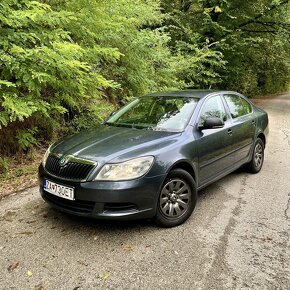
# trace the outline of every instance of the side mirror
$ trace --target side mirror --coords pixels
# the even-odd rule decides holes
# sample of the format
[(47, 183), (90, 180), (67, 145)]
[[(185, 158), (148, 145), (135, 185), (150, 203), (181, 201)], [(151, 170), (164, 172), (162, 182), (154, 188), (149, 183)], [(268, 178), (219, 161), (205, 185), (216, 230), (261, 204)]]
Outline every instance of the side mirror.
[(201, 130), (208, 129), (213, 129), (222, 128), (224, 125), (224, 123), (222, 119), (215, 117), (210, 117), (205, 120), (203, 125), (199, 126), (200, 131)]

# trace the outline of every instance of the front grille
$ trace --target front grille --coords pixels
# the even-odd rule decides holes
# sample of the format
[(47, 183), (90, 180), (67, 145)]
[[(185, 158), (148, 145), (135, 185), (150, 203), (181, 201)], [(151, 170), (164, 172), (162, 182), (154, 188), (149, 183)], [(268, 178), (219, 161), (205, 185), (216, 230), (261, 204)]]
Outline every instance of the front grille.
[(87, 201), (75, 200), (73, 201), (58, 197), (49, 193), (45, 191), (43, 191), (43, 198), (53, 205), (55, 205), (65, 210), (67, 210), (75, 213), (84, 214), (89, 214), (93, 211), (95, 203), (93, 202)]
[(59, 158), (58, 158), (54, 156), (49, 156), (47, 159), (45, 166), (46, 171), (51, 174), (58, 177), (67, 179), (78, 180), (82, 180), (86, 179), (86, 178), (90, 172), (94, 167), (94, 165), (90, 164), (85, 164), (74, 162), (69, 161), (63, 166), (61, 166), (59, 162)]

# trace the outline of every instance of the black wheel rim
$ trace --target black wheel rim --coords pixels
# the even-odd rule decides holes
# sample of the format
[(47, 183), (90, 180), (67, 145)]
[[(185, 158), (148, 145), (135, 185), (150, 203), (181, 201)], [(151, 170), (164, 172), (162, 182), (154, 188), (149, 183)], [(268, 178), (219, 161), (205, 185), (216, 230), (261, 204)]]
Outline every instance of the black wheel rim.
[(162, 213), (165, 217), (173, 219), (178, 218), (185, 214), (189, 207), (191, 198), (191, 191), (189, 185), (183, 180), (176, 178), (168, 181), (164, 186), (161, 191), (159, 202), (159, 206)]

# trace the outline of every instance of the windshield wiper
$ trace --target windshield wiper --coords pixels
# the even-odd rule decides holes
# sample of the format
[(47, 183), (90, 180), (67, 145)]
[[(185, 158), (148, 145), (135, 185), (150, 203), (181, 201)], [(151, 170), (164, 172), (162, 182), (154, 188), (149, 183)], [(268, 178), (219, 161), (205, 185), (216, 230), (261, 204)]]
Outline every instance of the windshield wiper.
[(151, 127), (147, 127), (146, 130), (158, 131), (169, 132), (169, 130), (167, 129), (157, 127), (149, 126)]
[(133, 126), (133, 124), (121, 123), (117, 123), (105, 122), (104, 125), (106, 125), (118, 127), (135, 128)]

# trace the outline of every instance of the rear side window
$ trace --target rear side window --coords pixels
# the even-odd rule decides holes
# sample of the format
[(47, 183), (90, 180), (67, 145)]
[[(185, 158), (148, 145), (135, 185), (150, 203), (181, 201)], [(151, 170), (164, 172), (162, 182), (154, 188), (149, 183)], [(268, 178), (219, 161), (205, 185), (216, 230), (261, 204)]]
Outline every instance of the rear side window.
[(229, 108), (230, 113), (233, 119), (241, 116), (246, 115), (252, 112), (252, 108), (250, 104), (243, 98), (239, 96), (235, 95), (224, 95), (226, 101)]

